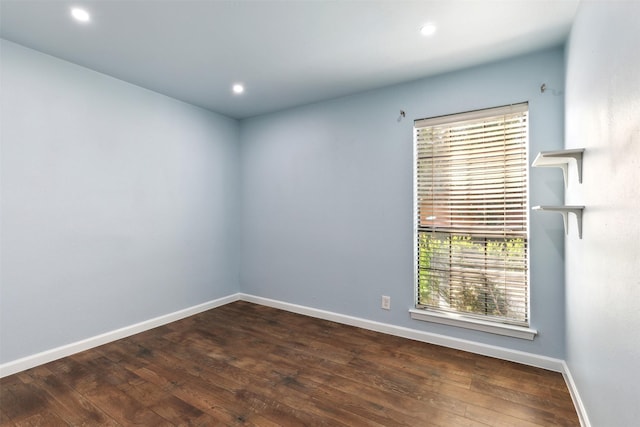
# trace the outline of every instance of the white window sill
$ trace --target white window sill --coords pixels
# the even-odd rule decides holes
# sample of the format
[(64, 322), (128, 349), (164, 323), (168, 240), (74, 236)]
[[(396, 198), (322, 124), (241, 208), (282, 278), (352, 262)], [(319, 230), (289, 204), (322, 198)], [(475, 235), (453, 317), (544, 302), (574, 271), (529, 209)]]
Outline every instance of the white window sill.
[(409, 311), (412, 319), (433, 322), (453, 326), (481, 331), (495, 334), (508, 336), (522, 339), (533, 340), (538, 331), (530, 328), (491, 322), (449, 313), (442, 313), (420, 309), (410, 309)]

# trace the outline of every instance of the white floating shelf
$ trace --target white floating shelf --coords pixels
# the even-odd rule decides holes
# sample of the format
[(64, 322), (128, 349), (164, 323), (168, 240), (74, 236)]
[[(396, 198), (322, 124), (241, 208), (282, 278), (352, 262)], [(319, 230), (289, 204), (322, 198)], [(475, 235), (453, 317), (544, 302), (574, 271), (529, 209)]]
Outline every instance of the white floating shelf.
[(564, 226), (566, 235), (568, 233), (568, 214), (573, 213), (576, 217), (579, 238), (582, 239), (582, 216), (585, 206), (536, 206), (531, 209), (538, 211), (556, 212), (560, 213), (563, 217)]
[(532, 164), (533, 167), (557, 167), (562, 168), (565, 185), (566, 188), (568, 185), (568, 164), (572, 159), (576, 162), (578, 178), (579, 183), (582, 183), (582, 160), (584, 149), (567, 149), (569, 150), (552, 151), (540, 152), (534, 160)]

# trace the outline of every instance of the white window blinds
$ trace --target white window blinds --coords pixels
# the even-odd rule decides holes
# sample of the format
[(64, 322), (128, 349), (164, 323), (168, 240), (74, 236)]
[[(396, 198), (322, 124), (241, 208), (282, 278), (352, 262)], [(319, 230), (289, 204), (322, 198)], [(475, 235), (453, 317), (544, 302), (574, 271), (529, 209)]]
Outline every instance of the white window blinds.
[(457, 313), (505, 323), (528, 326), (527, 159), (528, 131), (528, 104), (515, 105), (415, 121), (417, 254), (418, 307)]

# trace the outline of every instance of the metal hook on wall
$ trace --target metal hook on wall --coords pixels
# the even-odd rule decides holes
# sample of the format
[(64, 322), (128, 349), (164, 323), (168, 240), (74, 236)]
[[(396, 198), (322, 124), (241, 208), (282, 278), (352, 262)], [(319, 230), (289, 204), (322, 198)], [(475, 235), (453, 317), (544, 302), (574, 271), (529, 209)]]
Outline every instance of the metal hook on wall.
[(401, 122), (402, 118), (404, 118), (406, 115), (404, 110), (400, 110), (400, 114), (397, 119), (397, 122)]

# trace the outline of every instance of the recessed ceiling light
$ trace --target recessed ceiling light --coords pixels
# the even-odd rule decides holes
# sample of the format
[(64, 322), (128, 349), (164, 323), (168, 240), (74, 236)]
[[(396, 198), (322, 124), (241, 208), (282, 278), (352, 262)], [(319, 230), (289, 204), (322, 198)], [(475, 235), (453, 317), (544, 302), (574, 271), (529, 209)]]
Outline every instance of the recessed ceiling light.
[(85, 10), (80, 8), (72, 8), (71, 13), (72, 16), (77, 20), (81, 22), (86, 22), (90, 21), (90, 17), (89, 13)]
[(242, 84), (238, 83), (237, 83), (233, 85), (232, 89), (235, 94), (240, 94), (244, 92), (244, 87)]
[(420, 31), (423, 36), (431, 36), (436, 33), (437, 27), (432, 23), (427, 23), (422, 26), (422, 27)]

